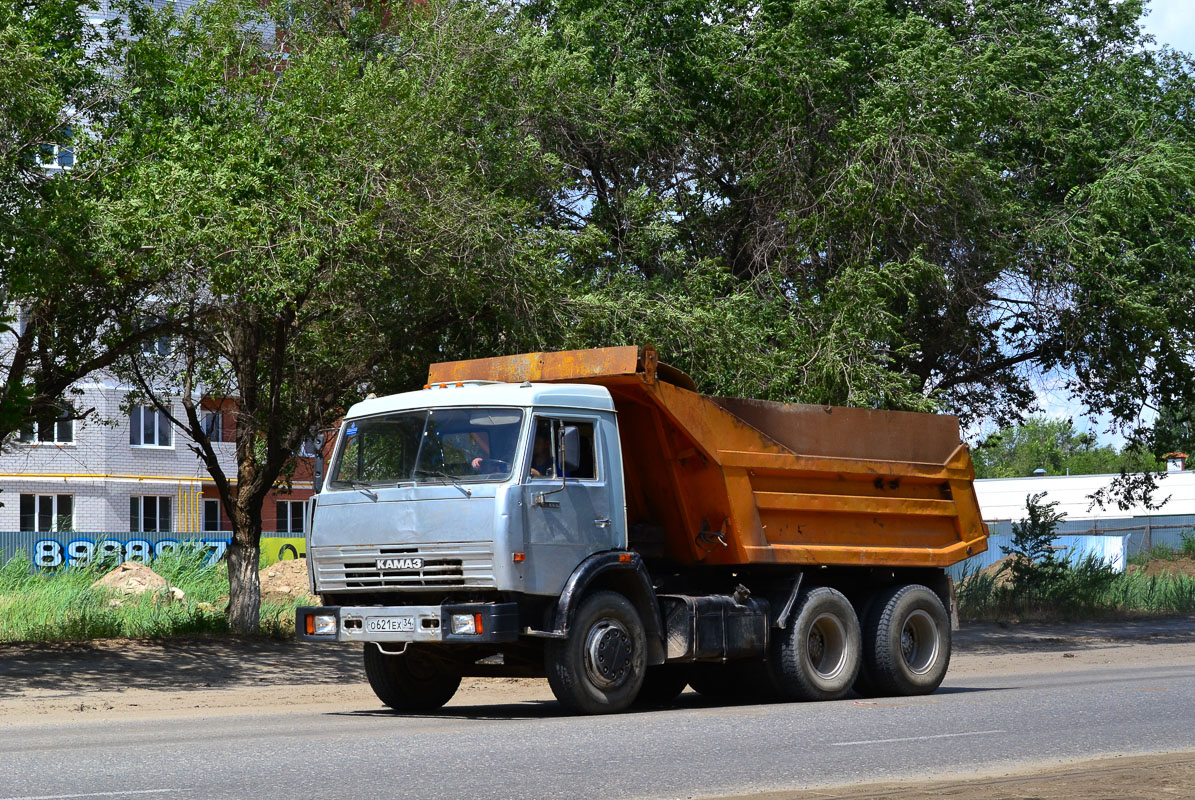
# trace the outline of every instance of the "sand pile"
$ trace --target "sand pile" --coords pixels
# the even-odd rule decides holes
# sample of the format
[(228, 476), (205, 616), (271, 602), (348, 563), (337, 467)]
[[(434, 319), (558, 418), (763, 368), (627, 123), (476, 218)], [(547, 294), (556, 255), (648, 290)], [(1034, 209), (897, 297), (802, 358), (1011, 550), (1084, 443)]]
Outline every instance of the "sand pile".
[(150, 592), (165, 599), (181, 601), (186, 597), (180, 588), (168, 586), (167, 581), (143, 563), (134, 561), (125, 561), (92, 584), (92, 588), (106, 590), (125, 597), (135, 596)]
[(305, 603), (318, 604), (318, 600), (309, 593), (307, 565), (305, 558), (280, 561), (261, 570), (259, 574), (262, 601), (284, 604), (300, 599)]

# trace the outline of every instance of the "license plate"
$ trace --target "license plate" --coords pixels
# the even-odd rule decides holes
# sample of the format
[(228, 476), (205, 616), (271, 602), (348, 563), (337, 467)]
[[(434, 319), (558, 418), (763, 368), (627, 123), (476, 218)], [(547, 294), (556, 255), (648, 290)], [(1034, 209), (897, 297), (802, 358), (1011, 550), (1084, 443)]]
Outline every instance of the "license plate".
[(366, 623), (366, 630), (370, 632), (413, 632), (415, 629), (415, 618), (410, 616), (404, 617), (375, 617), (367, 618)]

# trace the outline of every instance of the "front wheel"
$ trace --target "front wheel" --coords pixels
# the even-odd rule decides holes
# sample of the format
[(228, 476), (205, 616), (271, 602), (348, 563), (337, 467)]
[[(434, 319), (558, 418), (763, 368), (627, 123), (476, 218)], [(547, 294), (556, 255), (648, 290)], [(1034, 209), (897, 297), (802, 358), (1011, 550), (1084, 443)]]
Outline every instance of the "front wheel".
[(933, 591), (924, 585), (910, 584), (889, 589), (877, 597), (868, 616), (864, 632), (866, 667), (873, 695), (908, 696), (927, 694), (936, 690), (944, 678), (949, 665), (951, 645), (949, 617), (941, 601)]
[(396, 711), (408, 713), (430, 712), (440, 708), (452, 698), (461, 683), (460, 675), (445, 672), (437, 660), (411, 645), (403, 655), (390, 655), (382, 653), (374, 643), (364, 643), (364, 664), (367, 678), (375, 694), (383, 703)]
[(619, 712), (629, 707), (639, 694), (646, 672), (646, 638), (639, 614), (629, 600), (617, 592), (603, 591), (594, 594), (581, 603), (567, 639), (548, 641), (545, 647), (545, 665), (549, 684), (557, 700), (570, 712), (583, 714), (595, 714)]

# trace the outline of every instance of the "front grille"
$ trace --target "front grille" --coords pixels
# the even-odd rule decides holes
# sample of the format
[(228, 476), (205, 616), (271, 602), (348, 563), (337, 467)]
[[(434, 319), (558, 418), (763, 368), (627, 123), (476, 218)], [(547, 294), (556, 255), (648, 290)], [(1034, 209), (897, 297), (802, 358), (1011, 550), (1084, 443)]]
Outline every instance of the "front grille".
[[(309, 557), (313, 558), (320, 591), (333, 591), (350, 589), (423, 588), (493, 587), (493, 547), (491, 542), (447, 542), (413, 546), (359, 547), (312, 547)], [(398, 556), (423, 558), (423, 567), (418, 570), (385, 571), (376, 569), (377, 559)]]

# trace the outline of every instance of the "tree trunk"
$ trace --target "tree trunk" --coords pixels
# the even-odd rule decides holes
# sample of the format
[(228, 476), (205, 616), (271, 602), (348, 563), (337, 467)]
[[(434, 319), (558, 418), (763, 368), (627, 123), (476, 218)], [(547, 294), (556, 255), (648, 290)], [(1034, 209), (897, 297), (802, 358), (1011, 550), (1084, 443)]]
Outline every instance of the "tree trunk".
[(228, 623), (233, 633), (244, 634), (256, 633), (259, 627), (261, 598), (259, 573), (261, 522), (260, 514), (246, 513), (239, 503), (233, 521), (234, 530), (228, 553), (229, 601), (227, 612)]

